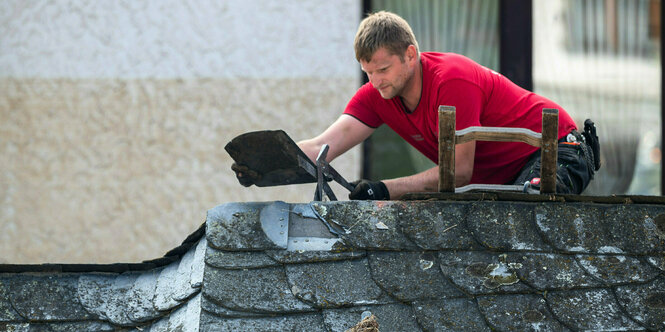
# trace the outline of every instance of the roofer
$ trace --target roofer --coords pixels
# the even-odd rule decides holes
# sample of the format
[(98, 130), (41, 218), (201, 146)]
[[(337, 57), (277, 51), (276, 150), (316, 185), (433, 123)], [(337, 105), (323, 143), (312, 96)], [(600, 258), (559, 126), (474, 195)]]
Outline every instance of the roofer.
[[(368, 138), (376, 128), (385, 123), (409, 143), (434, 162), (438, 162), (438, 109), (440, 105), (454, 106), (456, 110), (456, 129), (463, 129), (471, 126), (527, 128), (537, 132), (541, 132), (542, 108), (555, 108), (559, 110), (559, 139), (556, 187), (558, 193), (581, 193), (587, 186), (599, 166), (597, 140), (592, 123), (583, 134), (578, 133), (576, 124), (564, 109), (552, 101), (521, 88), (502, 75), (461, 55), (450, 53), (420, 52), (413, 31), (404, 19), (393, 13), (383, 11), (368, 15), (360, 24), (354, 42), (356, 58), (370, 81), (358, 89), (339, 118), (321, 134), (311, 139), (300, 141), (297, 145), (314, 161), (322, 145), (329, 144), (327, 160), (331, 160)], [(540, 176), (540, 152), (538, 148), (519, 142), (497, 142), (473, 141), (457, 145), (455, 152), (455, 183), (457, 187), (473, 183), (498, 184), (522, 184)], [(407, 192), (434, 192), (438, 190), (438, 166), (419, 173), (404, 177), (380, 181), (358, 180), (355, 189), (349, 195), (349, 199), (370, 199), (377, 200), (398, 199)], [(252, 184), (252, 171), (234, 163), (233, 168), (242, 184), (247, 186)]]

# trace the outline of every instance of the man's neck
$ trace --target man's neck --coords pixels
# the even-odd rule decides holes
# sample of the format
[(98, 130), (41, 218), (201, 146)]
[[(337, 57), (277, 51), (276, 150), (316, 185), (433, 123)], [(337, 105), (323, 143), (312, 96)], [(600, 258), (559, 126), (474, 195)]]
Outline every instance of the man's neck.
[(422, 65), (419, 59), (416, 65), (416, 67), (412, 76), (407, 83), (405, 87), (404, 93), (400, 96), (404, 105), (409, 113), (414, 111), (417, 107), (421, 97), (422, 93), (422, 87), (423, 83), (422, 76)]

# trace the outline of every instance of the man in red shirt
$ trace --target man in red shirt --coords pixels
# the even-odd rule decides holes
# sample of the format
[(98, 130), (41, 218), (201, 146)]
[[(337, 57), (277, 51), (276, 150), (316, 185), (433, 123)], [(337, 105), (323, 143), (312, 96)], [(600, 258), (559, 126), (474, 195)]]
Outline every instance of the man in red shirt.
[[(409, 143), (434, 162), (438, 162), (438, 105), (456, 106), (456, 129), (472, 126), (527, 128), (537, 132), (541, 131), (542, 108), (555, 108), (559, 110), (559, 139), (564, 140), (583, 140), (574, 122), (561, 106), (547, 99), (519, 87), (500, 74), (482, 66), (463, 56), (450, 53), (419, 52), (417, 42), (407, 22), (397, 15), (385, 11), (370, 15), (361, 22), (354, 43), (356, 57), (369, 80), (352, 98), (340, 118), (318, 136), (298, 143), (299, 147), (313, 160), (324, 143), (331, 146), (327, 156), (328, 162), (368, 138), (377, 127), (385, 123)], [(455, 181), (457, 187), (472, 183), (504, 184), (525, 182), (539, 176), (539, 149), (523, 143), (479, 142), (458, 144), (455, 151)], [(407, 192), (433, 192), (438, 190), (438, 166), (414, 175), (381, 181), (358, 180), (355, 190), (348, 196), (352, 199), (397, 199)], [(557, 192), (580, 193), (588, 184), (593, 175), (593, 160), (589, 150), (579, 148), (564, 161), (559, 153), (559, 169), (557, 173)], [(243, 184), (252, 183), (245, 172), (235, 164), (234, 169)]]

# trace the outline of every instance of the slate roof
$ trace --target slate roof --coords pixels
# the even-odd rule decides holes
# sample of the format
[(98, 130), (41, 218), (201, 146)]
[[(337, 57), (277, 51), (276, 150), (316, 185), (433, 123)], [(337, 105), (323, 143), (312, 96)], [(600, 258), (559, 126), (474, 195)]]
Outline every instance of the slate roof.
[(109, 271), (107, 266), (92, 267), (47, 265), (41, 272), (38, 266), (0, 266), (0, 329), (35, 330), (97, 330), (192, 331), (279, 330), (344, 331), (374, 313), (382, 331), (420, 331), (471, 330), (475, 331), (572, 330), (665, 330), (665, 205), (656, 200), (638, 204), (642, 198), (599, 203), (571, 198), (530, 196), (525, 201), (501, 200), (499, 196), (454, 196), (446, 200), (418, 201), (355, 201), (297, 204), (278, 202), (228, 203), (209, 210), (205, 226), (163, 260), (127, 266), (127, 271)]

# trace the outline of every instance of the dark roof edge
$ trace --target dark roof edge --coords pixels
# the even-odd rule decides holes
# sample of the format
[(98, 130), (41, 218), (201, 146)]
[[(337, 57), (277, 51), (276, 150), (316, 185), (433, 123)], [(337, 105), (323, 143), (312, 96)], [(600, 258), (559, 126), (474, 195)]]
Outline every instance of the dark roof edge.
[(5, 273), (111, 273), (120, 274), (125, 272), (140, 271), (144, 271), (165, 266), (173, 262), (177, 261), (204, 237), (206, 224), (204, 222), (198, 229), (191, 234), (178, 246), (167, 252), (163, 257), (136, 263), (89, 264), (54, 264), (50, 263), (40, 264), (0, 264), (0, 274)]
[(409, 193), (403, 196), (402, 200), (439, 200), (462, 201), (507, 201), (530, 202), (557, 202), (580, 203), (619, 204), (665, 204), (665, 196), (625, 195), (596, 196), (557, 194), (531, 194), (508, 192), (484, 192), (462, 193), (445, 193), (433, 192), (431, 193)]

